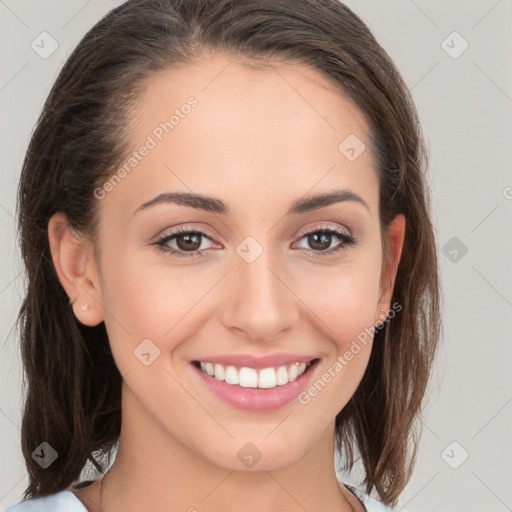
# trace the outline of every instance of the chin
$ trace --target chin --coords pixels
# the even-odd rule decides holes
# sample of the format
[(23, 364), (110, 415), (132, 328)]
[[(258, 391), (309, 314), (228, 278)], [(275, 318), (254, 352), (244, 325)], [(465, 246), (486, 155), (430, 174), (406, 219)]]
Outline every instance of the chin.
[(314, 440), (296, 434), (304, 432), (303, 427), (294, 427), (295, 431), (291, 432), (289, 428), (277, 433), (280, 427), (277, 423), (263, 433), (260, 426), (251, 436), (251, 429), (246, 429), (245, 434), (230, 438), (227, 433), (223, 441), (208, 439), (209, 446), (202, 449), (199, 445), (196, 450), (197, 455), (215, 465), (228, 470), (239, 471), (275, 471), (291, 465), (303, 457), (314, 445)]

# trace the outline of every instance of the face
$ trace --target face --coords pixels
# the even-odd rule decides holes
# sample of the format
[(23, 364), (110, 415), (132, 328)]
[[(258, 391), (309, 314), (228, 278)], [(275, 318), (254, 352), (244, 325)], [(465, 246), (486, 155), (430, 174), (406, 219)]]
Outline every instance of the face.
[[(80, 321), (91, 326), (105, 321), (114, 358), (123, 378), (123, 418), (140, 417), (201, 458), (226, 468), (239, 469), (244, 450), (262, 454), (257, 468), (270, 470), (289, 464), (314, 447), (324, 435), (332, 436), (335, 417), (354, 393), (366, 369), (372, 346), (371, 335), (361, 342), (361, 333), (368, 332), (388, 310), (395, 273), (384, 266), (379, 219), (379, 182), (370, 149), (366, 121), (353, 103), (316, 71), (304, 65), (280, 65), (274, 70), (256, 71), (216, 53), (189, 66), (165, 72), (150, 79), (127, 128), (134, 153), (118, 177), (97, 190), (101, 229), (99, 258), (87, 260), (88, 279), (69, 296), (81, 296), (89, 310), (74, 309)], [(399, 258), (404, 227), (403, 218), (397, 217), (388, 234), (393, 253)], [(308, 201), (315, 196), (337, 193), (335, 200)], [(194, 199), (167, 199), (162, 194), (187, 194)]]

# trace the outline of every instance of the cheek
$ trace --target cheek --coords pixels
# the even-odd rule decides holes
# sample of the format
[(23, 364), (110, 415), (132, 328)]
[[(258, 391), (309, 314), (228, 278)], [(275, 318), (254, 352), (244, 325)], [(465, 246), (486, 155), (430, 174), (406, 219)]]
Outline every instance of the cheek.
[(307, 305), (316, 313), (309, 318), (316, 318), (315, 327), (322, 334), (325, 359), (316, 380), (299, 398), (299, 403), (312, 406), (318, 414), (333, 417), (346, 405), (357, 388), (365, 372), (371, 354), (375, 311), (379, 295), (381, 261), (378, 245), (370, 249), (358, 251), (349, 256), (338, 266), (330, 268), (323, 268), (317, 272), (309, 274), (304, 290), (308, 289), (312, 291), (307, 297)]
[(136, 252), (124, 251), (123, 260), (110, 259), (114, 263), (104, 272), (107, 277), (104, 292), (107, 298), (107, 305), (110, 324), (117, 324), (116, 329), (122, 328), (134, 336), (154, 339), (157, 344), (175, 338), (171, 333), (181, 331), (189, 325), (194, 314), (193, 307), (205, 296), (215, 283), (215, 276), (207, 280), (208, 272), (194, 271), (192, 266), (166, 265), (164, 257), (152, 255), (148, 258), (148, 250)]
[(336, 278), (331, 276), (327, 278), (317, 275), (317, 293), (312, 296), (311, 309), (318, 313), (318, 318), (315, 324), (316, 329), (322, 333), (322, 346), (325, 357), (316, 377), (298, 398), (298, 403), (314, 411), (315, 417), (328, 421), (337, 415), (346, 405), (356, 390), (366, 370), (371, 353), (374, 331), (374, 315), (378, 294), (379, 272), (364, 266), (365, 272), (346, 267)]
[[(104, 282), (102, 289), (105, 314), (105, 323), (113, 356), (120, 372), (123, 376), (130, 372), (127, 381), (131, 381), (141, 375), (145, 382), (150, 374), (154, 380), (158, 374), (165, 380), (170, 376), (162, 370), (168, 365), (168, 358), (181, 343), (197, 331), (197, 320), (194, 308), (208, 292), (214, 282), (210, 283), (205, 277), (204, 273), (185, 271), (181, 268), (143, 262), (134, 252), (130, 257), (130, 251), (124, 251), (122, 260), (105, 254), (107, 265), (103, 268)], [(144, 359), (148, 360), (147, 352), (151, 362), (149, 367), (144, 366)]]
[(326, 338), (337, 343), (340, 351), (363, 331), (374, 325), (374, 317), (379, 295), (380, 271), (380, 259), (363, 254), (359, 253), (352, 258), (346, 260), (337, 267), (323, 268), (313, 273), (303, 274), (302, 284), (304, 293), (308, 290), (306, 303), (321, 321), (317, 324), (318, 329), (325, 333)]

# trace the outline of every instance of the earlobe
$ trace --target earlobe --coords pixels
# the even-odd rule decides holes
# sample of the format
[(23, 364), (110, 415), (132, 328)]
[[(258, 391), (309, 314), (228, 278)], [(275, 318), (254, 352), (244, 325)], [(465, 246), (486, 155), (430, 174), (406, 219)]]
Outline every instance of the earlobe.
[(79, 236), (69, 224), (66, 216), (61, 212), (57, 212), (51, 218), (48, 224), (48, 234), (50, 249), (54, 266), (60, 282), (70, 299), (70, 306), (74, 311), (77, 318), (83, 325), (95, 326), (104, 320), (98, 276), (93, 248), (91, 242)]
[(405, 218), (403, 214), (399, 214), (392, 221), (386, 233), (387, 249), (387, 255), (383, 258), (380, 285), (380, 291), (379, 295), (380, 299), (377, 308), (381, 312), (376, 314), (376, 323), (382, 323), (387, 315), (382, 313), (382, 310), (389, 310), (391, 302), (398, 268), (402, 253), (403, 246), (405, 238), (406, 222)]

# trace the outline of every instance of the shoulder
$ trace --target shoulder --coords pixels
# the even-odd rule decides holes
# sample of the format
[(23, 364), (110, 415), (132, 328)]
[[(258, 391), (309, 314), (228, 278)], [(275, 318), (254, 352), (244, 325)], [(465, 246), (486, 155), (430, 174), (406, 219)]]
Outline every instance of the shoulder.
[(87, 512), (87, 510), (80, 500), (75, 495), (71, 490), (64, 490), (48, 496), (29, 499), (21, 502), (8, 508), (5, 512)]
[[(387, 506), (373, 498), (365, 494), (358, 489), (348, 484), (344, 484), (359, 500), (365, 508), (367, 512), (393, 512), (393, 509)], [(406, 512), (404, 509), (400, 512)]]

